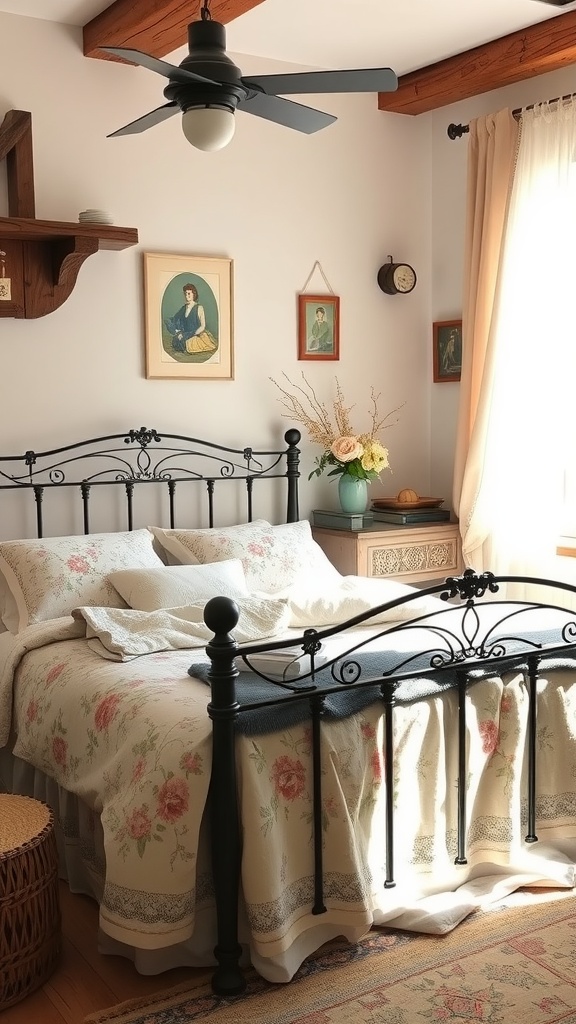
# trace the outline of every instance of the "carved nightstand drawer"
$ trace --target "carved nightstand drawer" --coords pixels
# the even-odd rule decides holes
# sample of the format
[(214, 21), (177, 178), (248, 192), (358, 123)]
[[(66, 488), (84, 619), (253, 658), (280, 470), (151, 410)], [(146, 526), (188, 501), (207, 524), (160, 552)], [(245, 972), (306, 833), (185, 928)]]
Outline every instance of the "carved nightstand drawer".
[(312, 532), (315, 539), (338, 570), (345, 575), (360, 575), (378, 578), (391, 578), (410, 583), (429, 583), (447, 576), (460, 573), (462, 568), (459, 529), (457, 523), (435, 523), (401, 527), (378, 523), (367, 529), (358, 531), (347, 531), (313, 527)]

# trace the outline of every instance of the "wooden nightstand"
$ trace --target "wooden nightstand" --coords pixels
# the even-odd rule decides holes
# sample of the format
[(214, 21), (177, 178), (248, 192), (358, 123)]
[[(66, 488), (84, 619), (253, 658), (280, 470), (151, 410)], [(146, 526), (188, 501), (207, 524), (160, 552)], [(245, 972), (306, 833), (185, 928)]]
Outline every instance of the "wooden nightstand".
[(344, 530), (312, 526), (312, 535), (336, 568), (344, 575), (356, 575), (380, 578), (390, 578), (411, 584), (431, 584), (448, 576), (459, 574), (462, 570), (459, 528), (457, 522), (421, 523), (416, 525), (400, 526), (377, 523), (358, 531)]

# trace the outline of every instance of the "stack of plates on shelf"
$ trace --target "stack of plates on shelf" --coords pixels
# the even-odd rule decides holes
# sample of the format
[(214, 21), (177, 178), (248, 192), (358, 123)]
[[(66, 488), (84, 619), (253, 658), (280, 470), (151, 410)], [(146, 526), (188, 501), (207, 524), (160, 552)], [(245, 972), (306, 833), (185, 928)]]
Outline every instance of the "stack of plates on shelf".
[(80, 212), (78, 216), (78, 221), (81, 223), (87, 223), (112, 224), (113, 222), (112, 218), (106, 211), (95, 209), (87, 209), (87, 210)]

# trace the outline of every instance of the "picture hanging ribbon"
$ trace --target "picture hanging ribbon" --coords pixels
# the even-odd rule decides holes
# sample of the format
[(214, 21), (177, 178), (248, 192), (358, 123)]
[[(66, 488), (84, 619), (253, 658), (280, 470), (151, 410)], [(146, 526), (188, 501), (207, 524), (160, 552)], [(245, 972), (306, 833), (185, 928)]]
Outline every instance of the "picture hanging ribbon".
[(335, 294), (333, 289), (330, 284), (325, 274), (319, 261), (316, 260), (303, 288), (302, 289), (302, 293), (305, 293), (308, 286), (316, 270), (318, 270), (322, 277), (326, 285), (327, 289), (330, 294)]

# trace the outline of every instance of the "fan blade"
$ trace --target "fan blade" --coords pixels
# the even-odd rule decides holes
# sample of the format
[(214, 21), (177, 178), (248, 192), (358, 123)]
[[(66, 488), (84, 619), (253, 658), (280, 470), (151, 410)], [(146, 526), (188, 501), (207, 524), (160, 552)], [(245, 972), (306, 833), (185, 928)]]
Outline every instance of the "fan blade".
[(248, 88), (254, 86), (263, 89), (265, 93), (270, 95), (309, 94), (381, 92), (395, 91), (398, 87), (397, 76), (391, 68), (374, 69), (342, 70), (293, 73), (288, 74), (252, 76), (241, 79)]
[(178, 103), (168, 103), (146, 114), (107, 136), (109, 138), (139, 133), (160, 123), (179, 111)]
[(259, 93), (241, 100), (238, 105), (238, 110), (244, 110), (255, 115), (308, 134), (313, 133), (327, 126), (337, 120), (335, 116), (289, 100), (285, 100), (277, 96)]
[(116, 47), (101, 47), (102, 51), (118, 56), (157, 73), (177, 83), (186, 84), (193, 82), (215, 85), (221, 85), (214, 81), (161, 60), (135, 49)]

